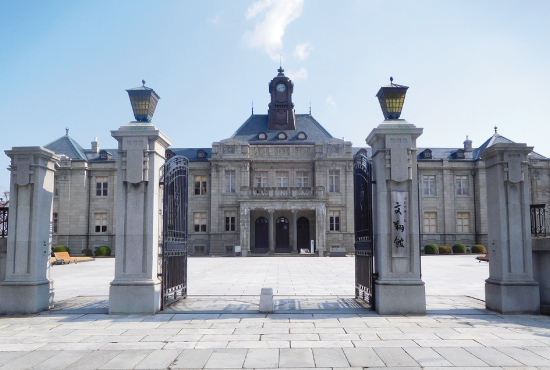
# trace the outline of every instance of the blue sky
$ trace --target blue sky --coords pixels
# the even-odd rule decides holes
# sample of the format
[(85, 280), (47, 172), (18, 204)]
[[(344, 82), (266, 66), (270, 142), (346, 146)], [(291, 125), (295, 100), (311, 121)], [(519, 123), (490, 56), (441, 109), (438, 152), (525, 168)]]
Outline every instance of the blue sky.
[[(410, 86), (401, 118), (425, 129), (418, 142), (418, 147), (461, 147), (467, 134), (476, 147), (493, 134), (495, 124), (499, 133), (515, 141), (530, 144), (539, 153), (550, 157), (546, 86), (550, 86), (550, 1), (328, 1), (324, 0), (144, 1), (139, 0), (93, 1), (33, 1), (3, 0), (0, 4), (0, 108), (3, 120), (0, 149), (5, 150), (15, 146), (45, 145), (63, 135), (67, 126), (70, 135), (86, 149), (96, 136), (102, 148), (116, 148), (109, 132), (134, 119), (125, 89), (140, 86), (143, 78), (161, 97), (153, 123), (171, 138), (175, 147), (209, 147), (212, 143), (229, 137), (250, 115), (252, 100), (255, 114), (266, 114), (269, 100), (268, 83), (276, 74), (280, 55), (285, 73), (293, 79), (296, 113), (307, 113), (311, 102), (313, 116), (334, 136), (352, 141), (354, 146), (366, 146), (364, 139), (384, 119), (374, 94), (393, 77), (395, 83)], [(0, 155), (0, 188), (9, 188), (8, 156)]]

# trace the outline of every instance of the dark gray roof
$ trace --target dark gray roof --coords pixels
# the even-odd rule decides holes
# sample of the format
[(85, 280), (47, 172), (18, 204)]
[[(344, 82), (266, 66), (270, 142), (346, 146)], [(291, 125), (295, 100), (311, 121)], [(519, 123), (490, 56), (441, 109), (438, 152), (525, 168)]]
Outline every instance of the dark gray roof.
[(110, 157), (108, 160), (113, 161), (117, 159), (118, 157), (118, 153), (117, 149), (100, 149), (100, 153), (94, 153), (90, 151), (92, 150), (85, 150), (87, 159), (90, 162), (96, 162), (105, 161), (105, 159), (101, 159), (100, 156), (101, 151), (106, 151), (107, 153)]
[[(515, 143), (515, 142), (495, 132), (495, 134), (493, 135), (486, 141), (477, 149), (474, 149), (474, 159), (481, 159), (483, 151), (497, 143), (504, 143), (508, 144), (511, 143)], [(538, 153), (533, 151), (527, 156), (531, 159), (546, 160), (550, 160), (550, 159)]]
[[(237, 130), (231, 137), (233, 139), (254, 144), (279, 144), (284, 143), (311, 144), (333, 138), (310, 114), (296, 114), (296, 130), (268, 130), (268, 115), (251, 115)], [(277, 139), (278, 132), (284, 132), (287, 136), (287, 140), (282, 141)], [(296, 137), (300, 132), (304, 132), (307, 136), (307, 140), (300, 140)], [(258, 140), (258, 134), (262, 132), (267, 133), (267, 140)]]
[(86, 160), (86, 155), (84, 149), (75, 141), (67, 135), (65, 135), (54, 141), (46, 145), (45, 148), (51, 150), (59, 155), (65, 155), (73, 160)]
[[(456, 159), (454, 155), (457, 151), (465, 148), (432, 148), (434, 147), (426, 148), (417, 148), (418, 159), (428, 161), (446, 159), (464, 161), (473, 161), (481, 159), (481, 154), (489, 147), (498, 143), (514, 143), (513, 141), (497, 133), (495, 133), (478, 148), (473, 149), (472, 158)], [(534, 151), (529, 154), (529, 159), (546, 160), (550, 160), (550, 159)], [(421, 154), (425, 149), (430, 149), (432, 153), (431, 159), (425, 159), (421, 158)], [(367, 149), (369, 159), (372, 155), (372, 148), (362, 148), (358, 147), (353, 149), (353, 156), (361, 149)]]
[[(212, 148), (167, 148), (170, 150), (176, 155), (180, 155), (186, 157), (189, 161), (194, 162), (207, 162), (208, 158), (212, 158)], [(203, 150), (207, 155), (203, 158), (199, 158), (198, 155), (199, 150)]]
[[(68, 157), (72, 160), (77, 160), (93, 162), (98, 161), (106, 161), (100, 159), (100, 153), (95, 153), (91, 151), (91, 149), (86, 150), (81, 147), (76, 141), (69, 136), (65, 135), (54, 141), (46, 145), (45, 148), (50, 149), (58, 155), (64, 155)], [(109, 154), (111, 158), (107, 160), (113, 161), (117, 159), (118, 155), (117, 149), (100, 149), (100, 151), (105, 151)]]

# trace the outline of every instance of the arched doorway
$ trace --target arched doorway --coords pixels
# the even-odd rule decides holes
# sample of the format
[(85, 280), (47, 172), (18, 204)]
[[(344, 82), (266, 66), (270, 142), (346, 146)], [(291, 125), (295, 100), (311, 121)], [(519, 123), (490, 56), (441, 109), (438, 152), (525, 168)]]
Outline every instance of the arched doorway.
[(251, 251), (253, 253), (267, 253), (269, 245), (268, 236), (268, 220), (264, 217), (258, 217), (255, 222), (255, 242), (253, 247)]
[(283, 217), (279, 217), (276, 221), (276, 241), (275, 252), (284, 253), (290, 253), (289, 232), (289, 222), (287, 218)]
[(297, 221), (297, 248), (299, 252), (302, 249), (308, 249), (309, 251), (310, 245), (310, 224), (308, 218), (304, 217), (299, 217)]

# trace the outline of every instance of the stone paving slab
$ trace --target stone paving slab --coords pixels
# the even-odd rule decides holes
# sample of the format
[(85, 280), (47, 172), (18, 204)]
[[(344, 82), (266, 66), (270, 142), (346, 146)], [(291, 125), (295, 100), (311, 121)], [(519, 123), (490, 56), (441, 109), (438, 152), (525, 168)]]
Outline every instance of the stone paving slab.
[[(487, 269), (487, 264), (472, 264), (472, 256), (454, 256), (443, 259), (423, 257), (423, 272), (427, 282), (427, 316), (382, 316), (372, 311), (343, 288), (348, 284), (351, 259), (300, 259), (308, 262), (294, 261), (292, 257), (282, 262), (275, 258), (259, 261), (258, 268), (250, 270), (258, 281), (243, 280), (243, 272), (237, 269), (227, 281), (217, 280), (215, 284), (227, 284), (217, 295), (192, 295), (158, 315), (107, 315), (107, 294), (90, 288), (90, 295), (78, 297), (65, 288), (59, 290), (68, 298), (56, 302), (56, 309), (36, 315), (0, 316), (0, 369), (108, 369), (112, 368), (161, 369), (325, 369), (329, 370), (346, 369), (453, 369), (550, 370), (550, 317), (527, 315), (505, 316), (486, 310), (482, 300), (474, 294), (464, 294), (465, 285), (449, 292), (448, 285), (434, 289), (430, 282), (430, 271), (440, 273), (449, 267), (448, 261), (456, 261), (461, 268), (456, 272), (444, 271), (448, 276), (456, 276), (471, 286)], [(323, 273), (324, 263), (334, 269), (338, 278), (331, 280), (323, 276), (319, 279), (332, 293), (324, 295), (318, 285), (292, 285), (292, 279), (271, 276), (282, 268), (294, 273), (301, 269), (300, 279), (311, 278)], [(193, 274), (205, 273), (212, 266), (226, 270), (240, 265), (244, 259), (205, 259), (189, 264)], [(260, 285), (273, 284), (280, 293), (275, 295), (276, 311), (272, 314), (259, 314), (258, 309)], [(88, 279), (91, 274), (74, 269)], [(73, 270), (57, 268), (56, 274)], [(247, 293), (258, 289), (257, 294)], [(93, 266), (94, 262), (81, 265)]]
[[(546, 341), (550, 338), (549, 317), (524, 315), (504, 316), (486, 310), (483, 315), (463, 315), (391, 316), (351, 314), (225, 314), (213, 315), (181, 314), (146, 316), (135, 315), (61, 314), (47, 312), (37, 315), (0, 317), (4, 338), (23, 338), (40, 341), (43, 347), (28, 347), (28, 343), (13, 343), (8, 346), (0, 345), (0, 369), (124, 369), (128, 368), (151, 369), (209, 369), (224, 368), (255, 369), (294, 368), (341, 369), (365, 368), (396, 369), (416, 368), (421, 369), (540, 369), (550, 366), (550, 346)], [(520, 332), (528, 333), (535, 329), (531, 337), (523, 341), (508, 339), (487, 342), (487, 333), (498, 334)], [(328, 329), (338, 331), (333, 334), (322, 332)], [(91, 348), (81, 347), (89, 344), (99, 345)], [(56, 333), (49, 337), (43, 332)], [(93, 326), (89, 330), (81, 325)]]

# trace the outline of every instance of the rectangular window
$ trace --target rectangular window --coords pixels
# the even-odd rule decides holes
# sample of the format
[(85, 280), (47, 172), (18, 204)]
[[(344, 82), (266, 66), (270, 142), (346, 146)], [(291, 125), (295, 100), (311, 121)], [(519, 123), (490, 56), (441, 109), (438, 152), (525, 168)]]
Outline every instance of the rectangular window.
[(206, 195), (207, 193), (207, 176), (194, 176), (195, 188), (195, 195)]
[(107, 196), (108, 194), (108, 178), (106, 177), (96, 177), (96, 196)]
[(457, 215), (457, 233), (469, 233), (470, 231), (470, 213), (468, 212), (458, 212)]
[(107, 231), (107, 213), (96, 213), (95, 216), (95, 232), (98, 233), (106, 233)]
[(468, 176), (466, 175), (459, 175), (461, 176), (456, 176), (455, 180), (456, 186), (456, 194), (459, 195), (469, 195), (469, 187)]
[(226, 211), (225, 214), (225, 231), (235, 231), (236, 213), (235, 211)]
[(434, 175), (425, 175), (422, 177), (423, 189), (423, 194), (426, 195), (431, 196), (435, 196), (436, 194), (436, 176)]
[(206, 213), (204, 212), (197, 212), (195, 213), (194, 214), (194, 228), (195, 232), (206, 232)]
[(235, 181), (236, 183), (236, 171), (234, 170), (226, 170), (225, 173), (225, 193), (235, 193), (236, 186)]
[(52, 232), (55, 234), (59, 233), (58, 232), (58, 213), (53, 213), (52, 224)]
[(266, 171), (256, 171), (255, 174), (255, 187), (267, 187), (268, 185), (268, 172)]
[(59, 196), (59, 181), (56, 179), (54, 183), (54, 196)]
[(332, 231), (340, 231), (340, 211), (329, 211), (329, 230)]
[(424, 215), (424, 233), (433, 233), (437, 232), (437, 213), (435, 212), (425, 212)]
[(339, 193), (340, 191), (340, 171), (338, 170), (329, 170), (329, 192), (334, 193)]
[(289, 172), (287, 171), (277, 171), (276, 174), (276, 186), (279, 187), (288, 187), (289, 185)]
[(309, 187), (309, 172), (305, 171), (297, 171), (296, 174), (296, 186), (299, 187)]

